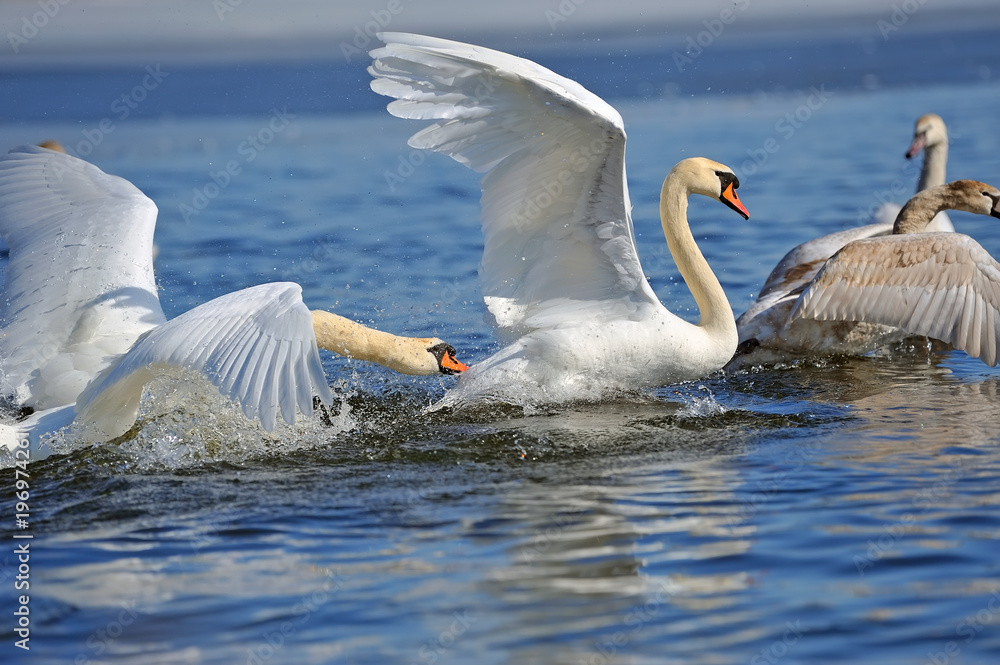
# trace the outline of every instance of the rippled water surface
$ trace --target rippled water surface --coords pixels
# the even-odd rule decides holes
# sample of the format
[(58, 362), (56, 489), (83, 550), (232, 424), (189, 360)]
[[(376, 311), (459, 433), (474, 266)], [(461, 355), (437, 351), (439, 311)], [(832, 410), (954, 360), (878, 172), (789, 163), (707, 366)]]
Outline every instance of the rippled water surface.
[[(956, 352), (898, 348), (880, 357), (799, 363), (617, 397), (601, 403), (555, 405), (530, 411), (496, 405), (458, 414), (421, 412), (452, 384), (452, 378), (411, 378), (329, 356), (324, 361), (339, 402), (327, 416), (267, 435), (189, 377), (167, 377), (152, 386), (144, 402), (140, 431), (123, 442), (78, 449), (31, 465), (31, 661), (41, 663), (967, 663), (1000, 663), (1000, 373)], [(132, 181), (159, 204), (157, 273), (167, 317), (226, 292), (268, 280), (298, 280), (307, 302), (400, 333), (441, 336), (473, 362), (498, 348), (479, 297), (476, 270), (481, 251), (477, 177), (444, 157), (414, 154), (404, 143), (417, 126), (368, 110), (352, 114), (294, 116), (251, 160), (240, 144), (273, 121), (269, 115), (122, 121), (88, 157), (101, 167)], [(806, 238), (852, 225), (883, 196), (902, 201), (915, 185), (916, 171), (902, 157), (918, 114), (939, 112), (952, 130), (949, 178), (970, 177), (1000, 185), (1000, 139), (995, 126), (1000, 87), (988, 82), (912, 89), (834, 90), (807, 112), (810, 92), (617, 101), (629, 132), (628, 172), (641, 256), (651, 283), (670, 308), (694, 319), (693, 301), (674, 269), (656, 219), (659, 182), (677, 159), (704, 154), (739, 170), (749, 223), (708, 200), (691, 202), (691, 227), (739, 313), (783, 253)], [(53, 137), (75, 147), (90, 125), (85, 121), (0, 127), (6, 145)], [(0, 594), (6, 655), (12, 654), (15, 558), (8, 545)], [(997, 220), (955, 213), (956, 226), (1000, 253)], [(241, 170), (219, 189), (208, 186), (230, 160)], [(761, 159), (768, 138), (779, 148)], [(777, 123), (798, 112), (798, 126)]]

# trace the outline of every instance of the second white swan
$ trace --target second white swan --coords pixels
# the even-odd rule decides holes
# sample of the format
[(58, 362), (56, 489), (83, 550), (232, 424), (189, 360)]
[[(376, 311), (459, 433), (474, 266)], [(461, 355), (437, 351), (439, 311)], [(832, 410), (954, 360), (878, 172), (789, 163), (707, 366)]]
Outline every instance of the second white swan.
[(719, 200), (746, 218), (750, 217), (735, 192), (740, 183), (730, 167), (701, 157), (678, 162), (662, 184), (660, 218), (668, 247), (701, 312), (697, 326), (666, 310), (648, 284), (639, 261), (633, 232), (624, 163), (626, 137), (620, 113), (577, 83), (525, 59), (472, 45), (411, 34), (383, 33), (384, 47), (372, 51), (372, 90), (394, 98), (387, 110), (398, 117), (437, 121), (410, 137), (410, 146), (441, 152), (485, 176), (482, 181), (482, 228), (486, 240), (479, 274), (485, 301), (500, 333), (512, 343), (465, 373), (445, 402), (488, 397), (517, 402), (593, 398), (610, 389), (657, 385), (700, 378), (722, 367), (736, 349), (737, 335), (732, 310), (723, 288), (695, 243), (687, 222), (688, 195), (699, 194)]

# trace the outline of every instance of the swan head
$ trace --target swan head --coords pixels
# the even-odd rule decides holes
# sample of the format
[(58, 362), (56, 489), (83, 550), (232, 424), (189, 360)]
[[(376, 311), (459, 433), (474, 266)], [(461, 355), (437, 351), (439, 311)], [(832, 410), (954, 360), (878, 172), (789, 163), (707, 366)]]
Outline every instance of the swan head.
[(458, 360), (456, 349), (451, 345), (437, 338), (432, 338), (427, 341), (429, 345), (426, 350), (433, 362), (427, 366), (429, 370), (428, 374), (438, 373), (448, 375), (453, 375), (463, 372), (468, 369), (468, 365)]
[(380, 364), (394, 371), (411, 375), (456, 374), (467, 370), (468, 366), (458, 360), (455, 347), (438, 338), (423, 338), (399, 336), (367, 327), (338, 315), (322, 310), (311, 311), (316, 342), (318, 347), (340, 355)]
[(937, 187), (933, 187), (919, 192), (908, 201), (898, 215), (894, 228), (894, 233), (909, 233), (923, 231), (936, 213), (947, 209), (958, 210), (1000, 218), (1000, 189), (979, 181), (969, 180), (958, 180)]
[(917, 119), (912, 142), (905, 156), (909, 159), (913, 158), (921, 151), (940, 144), (947, 144), (948, 140), (947, 128), (941, 117), (935, 114), (926, 114)]
[(1000, 192), (997, 188), (982, 182), (971, 180), (958, 180), (931, 190), (941, 190), (940, 199), (949, 209), (960, 210), (1000, 218)]
[(954, 209), (1000, 218), (1000, 189), (979, 181), (969, 180), (958, 180), (944, 186), (952, 189), (957, 199)]
[(749, 214), (739, 198), (736, 191), (740, 185), (739, 179), (731, 168), (725, 165), (706, 158), (695, 157), (683, 160), (674, 167), (668, 176), (668, 180), (672, 178), (681, 178), (687, 186), (689, 192), (704, 195), (718, 200), (741, 215), (745, 219), (749, 219)]

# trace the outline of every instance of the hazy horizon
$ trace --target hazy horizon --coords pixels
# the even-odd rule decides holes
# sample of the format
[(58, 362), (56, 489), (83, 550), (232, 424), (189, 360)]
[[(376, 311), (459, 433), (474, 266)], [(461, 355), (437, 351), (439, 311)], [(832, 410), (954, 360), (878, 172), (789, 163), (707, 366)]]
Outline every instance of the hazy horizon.
[(884, 39), (896, 32), (981, 26), (1000, 23), (990, 0), (961, 0), (943, 9), (914, 0), (848, 0), (838, 3), (811, 3), (804, 0), (682, 0), (667, 4), (656, 0), (639, 0), (627, 4), (602, 0), (517, 0), (473, 6), (453, 0), (375, 0), (364, 2), (305, 0), (279, 4), (248, 0), (182, 0), (168, 4), (148, 1), (77, 4), (64, 0), (14, 0), (0, 3), (0, 23), (6, 27), (0, 65), (8, 68), (52, 64), (78, 64), (91, 60), (127, 60), (154, 55), (161, 59), (255, 59), (276, 60), (300, 57), (340, 57), (352, 48), (365, 49), (375, 30), (411, 31), (503, 47), (527, 39), (539, 44), (572, 41), (685, 39), (713, 26), (725, 28), (727, 39), (746, 39), (771, 32), (796, 31), (801, 33), (847, 31)]

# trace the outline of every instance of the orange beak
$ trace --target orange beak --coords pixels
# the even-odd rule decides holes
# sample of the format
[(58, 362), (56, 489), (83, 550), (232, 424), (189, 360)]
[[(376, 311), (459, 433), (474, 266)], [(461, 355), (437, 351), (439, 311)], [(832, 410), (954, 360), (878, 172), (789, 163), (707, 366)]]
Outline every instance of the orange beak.
[(442, 357), (439, 364), (442, 370), (452, 374), (464, 372), (468, 369), (468, 365), (458, 361), (454, 354), (450, 352), (445, 352)]
[(722, 193), (720, 200), (728, 206), (740, 214), (745, 219), (749, 219), (749, 214), (737, 195), (734, 185), (731, 181)]

